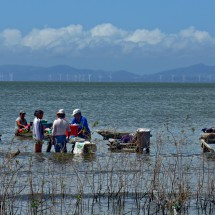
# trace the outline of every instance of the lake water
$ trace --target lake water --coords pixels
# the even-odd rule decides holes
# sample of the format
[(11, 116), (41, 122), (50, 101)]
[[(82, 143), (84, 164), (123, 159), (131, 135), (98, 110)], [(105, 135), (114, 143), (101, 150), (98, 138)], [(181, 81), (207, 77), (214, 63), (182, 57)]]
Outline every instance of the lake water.
[[(1, 164), (3, 164), (8, 150), (16, 151), (19, 147), (21, 154), (15, 158), (22, 167), (16, 175), (18, 183), (15, 191), (23, 196), (28, 195), (30, 191), (28, 184), (30, 173), (33, 178), (35, 192), (41, 192), (41, 185), (37, 185), (38, 181), (45, 180), (44, 191), (49, 194), (54, 190), (56, 194), (64, 192), (70, 194), (85, 193), (85, 198), (98, 190), (105, 195), (92, 209), (92, 203), (88, 200), (77, 214), (137, 214), (144, 210), (142, 205), (138, 210), (133, 204), (134, 200), (132, 196), (137, 187), (131, 181), (134, 177), (137, 183), (144, 183), (138, 186), (141, 191), (146, 190), (146, 184), (150, 183), (150, 177), (157, 162), (158, 155), (164, 165), (169, 165), (175, 164), (175, 157), (180, 154), (181, 167), (189, 163), (189, 186), (197, 187), (195, 176), (202, 172), (203, 161), (214, 178), (214, 157), (204, 157), (200, 146), (199, 137), (202, 128), (215, 125), (215, 115), (213, 111), (215, 106), (215, 84), (188, 84), (138, 83), (58, 83), (0, 82), (0, 114), (1, 118), (0, 131), (2, 135), (0, 144), (1, 148)], [(93, 133), (93, 139), (97, 145), (97, 153), (92, 156), (74, 156), (69, 153), (62, 158), (54, 153), (46, 153), (44, 146), (42, 154), (34, 154), (33, 149), (33, 143), (32, 139), (14, 138), (13, 134), (15, 121), (21, 109), (26, 111), (26, 118), (28, 122), (32, 121), (34, 110), (39, 108), (44, 110), (44, 119), (53, 122), (57, 111), (62, 108), (66, 110), (66, 117), (70, 120), (73, 109), (80, 108), (87, 119)], [(135, 132), (137, 128), (150, 128), (152, 136), (150, 154), (120, 153), (113, 153), (108, 150), (107, 142), (94, 131), (98, 129), (110, 129)], [(115, 206), (120, 203), (112, 201), (112, 206), (105, 196), (110, 191), (117, 192), (120, 185), (119, 181), (124, 182), (122, 191), (131, 195), (125, 198), (126, 206)], [(74, 201), (69, 199), (75, 198), (77, 204), (77, 196), (68, 196), (63, 208), (57, 209), (66, 214), (74, 214)], [(27, 208), (26, 198), (16, 202), (17, 207)], [(92, 127), (95, 121), (99, 121), (97, 127)], [(73, 211), (65, 212), (72, 205)], [(109, 184), (110, 176), (114, 184)], [(65, 186), (56, 186), (62, 182)], [(29, 170), (29, 163), (33, 164)]]

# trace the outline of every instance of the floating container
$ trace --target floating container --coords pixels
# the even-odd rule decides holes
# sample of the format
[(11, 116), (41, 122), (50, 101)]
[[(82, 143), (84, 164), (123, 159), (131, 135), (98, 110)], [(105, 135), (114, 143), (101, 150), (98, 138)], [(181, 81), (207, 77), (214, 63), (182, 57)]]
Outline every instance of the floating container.
[(43, 123), (47, 123), (49, 121), (42, 119), (41, 121), (42, 125)]
[(53, 123), (42, 122), (43, 128), (46, 129), (47, 128), (51, 128), (53, 124)]

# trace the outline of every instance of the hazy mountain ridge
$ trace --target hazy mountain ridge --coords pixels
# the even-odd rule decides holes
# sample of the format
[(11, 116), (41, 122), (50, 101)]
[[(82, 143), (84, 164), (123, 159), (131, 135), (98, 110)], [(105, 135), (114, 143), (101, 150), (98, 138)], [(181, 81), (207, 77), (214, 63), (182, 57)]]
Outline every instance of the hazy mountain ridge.
[(177, 69), (168, 70), (152, 74), (142, 75), (135, 74), (127, 71), (122, 70), (118, 71), (93, 70), (89, 69), (78, 69), (70, 66), (64, 65), (59, 65), (48, 67), (35, 66), (13, 65), (0, 65), (0, 81), (57, 81), (80, 82), (215, 82), (215, 66), (209, 66), (202, 64), (197, 64), (188, 67), (176, 68)]
[(154, 81), (157, 82), (215, 82), (215, 66), (208, 66), (204, 64), (196, 64), (186, 67), (178, 68), (170, 70), (168, 70), (156, 73), (148, 76), (148, 82), (149, 80), (149, 79)]

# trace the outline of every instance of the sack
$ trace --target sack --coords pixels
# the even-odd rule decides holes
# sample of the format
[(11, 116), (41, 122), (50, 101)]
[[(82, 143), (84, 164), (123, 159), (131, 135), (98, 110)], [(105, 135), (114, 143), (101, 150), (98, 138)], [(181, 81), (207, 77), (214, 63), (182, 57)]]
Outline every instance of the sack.
[(121, 142), (124, 143), (128, 143), (132, 142), (132, 141), (134, 137), (133, 135), (129, 134), (127, 135), (123, 135), (121, 139)]

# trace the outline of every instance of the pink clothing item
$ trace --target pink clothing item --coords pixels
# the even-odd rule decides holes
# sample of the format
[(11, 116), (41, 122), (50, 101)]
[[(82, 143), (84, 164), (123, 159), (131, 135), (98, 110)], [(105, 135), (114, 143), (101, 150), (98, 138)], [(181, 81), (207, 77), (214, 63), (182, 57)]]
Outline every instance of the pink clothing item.
[(70, 125), (69, 127), (69, 122), (65, 119), (57, 118), (59, 119), (54, 120), (53, 125), (52, 135), (55, 136), (66, 135), (66, 129), (69, 132), (71, 132)]

